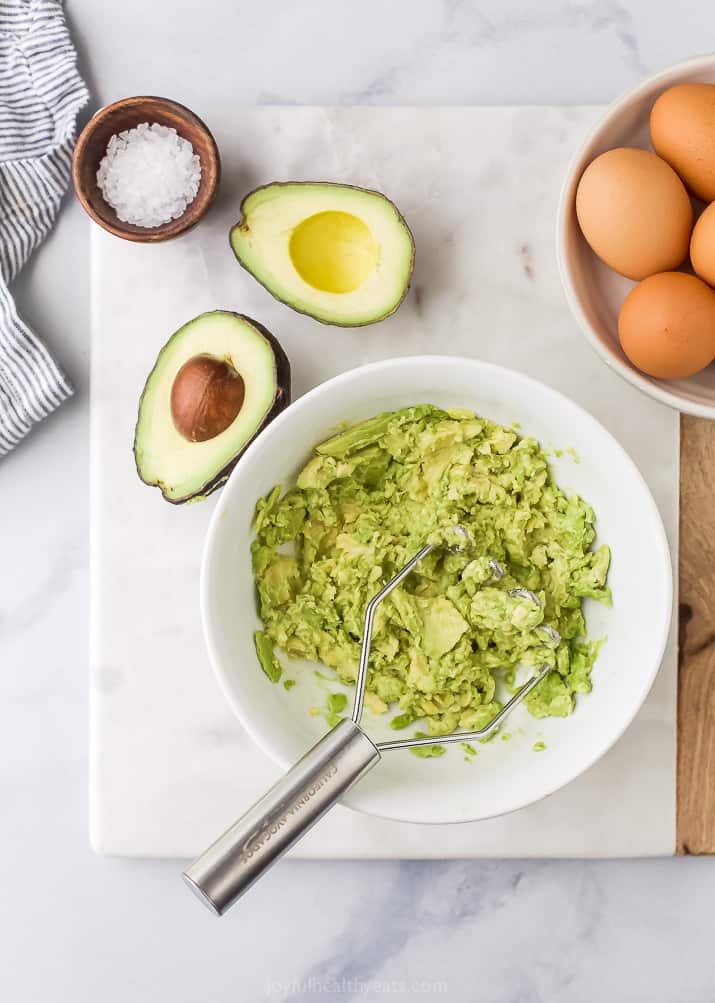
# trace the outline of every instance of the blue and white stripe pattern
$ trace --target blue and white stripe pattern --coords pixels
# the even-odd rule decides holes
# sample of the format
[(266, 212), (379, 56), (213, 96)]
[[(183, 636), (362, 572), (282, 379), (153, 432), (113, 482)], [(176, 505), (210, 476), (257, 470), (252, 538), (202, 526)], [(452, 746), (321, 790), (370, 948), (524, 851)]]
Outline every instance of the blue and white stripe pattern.
[(60, 0), (0, 0), (0, 457), (9, 451), (29, 432), (34, 423), (45, 417), (73, 392), (68, 379), (41, 342), (18, 316), (8, 287), (52, 225), (69, 182), (77, 112), (88, 99), (87, 89), (77, 70), (75, 54)]

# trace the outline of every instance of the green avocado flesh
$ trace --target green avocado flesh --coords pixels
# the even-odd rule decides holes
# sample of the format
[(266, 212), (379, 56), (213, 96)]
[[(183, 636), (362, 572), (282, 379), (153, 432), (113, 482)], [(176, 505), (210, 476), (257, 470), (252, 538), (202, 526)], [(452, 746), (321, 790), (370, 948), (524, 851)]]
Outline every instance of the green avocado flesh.
[(294, 309), (326, 323), (341, 326), (361, 326), (380, 321), (395, 311), (407, 293), (413, 269), (414, 244), (410, 230), (397, 209), (382, 193), (331, 183), (272, 183), (250, 193), (241, 204), (242, 219), (231, 229), (230, 243), (240, 263), (275, 297)]
[[(581, 601), (588, 596), (609, 605), (612, 597), (606, 583), (611, 553), (605, 544), (595, 549), (594, 511), (577, 495), (566, 496), (552, 479), (545, 453), (537, 441), (464, 410), (445, 411), (430, 405), (418, 405), (372, 418), (342, 431), (319, 446), (289, 491), (277, 487), (257, 504), (252, 559), (263, 629), (255, 636), (259, 655), (268, 677), (275, 676), (274, 647), (290, 658), (324, 663), (347, 685), (355, 682), (366, 604), (426, 542), (449, 541), (456, 523), (468, 529), (470, 545), (457, 552), (438, 546), (377, 609), (365, 703), (374, 713), (397, 712), (391, 725), (399, 729), (419, 720), (429, 736), (482, 727), (499, 711), (498, 687), (513, 690), (517, 669), (549, 664), (554, 668), (525, 700), (534, 716), (566, 716), (574, 710), (576, 693), (588, 693), (599, 643), (588, 640)], [(498, 560), (505, 574), (500, 579), (489, 561)]]
[[(266, 424), (290, 402), (290, 368), (287, 357), (274, 337), (258, 323), (242, 315), (225, 311), (214, 311), (198, 316), (175, 332), (163, 348), (146, 382), (140, 402), (134, 442), (134, 455), (139, 476), (147, 484), (159, 487), (167, 501), (178, 503), (205, 497), (224, 482), (245, 447)], [(182, 401), (184, 427), (180, 429), (175, 406), (175, 389), (187, 367), (195, 364), (197, 359), (202, 365), (231, 376), (231, 387), (243, 384), (232, 408), (239, 406), (237, 414), (222, 409), (221, 388), (208, 402), (207, 377), (202, 369), (185, 390)], [(222, 416), (215, 435), (205, 428), (207, 410), (217, 423)]]

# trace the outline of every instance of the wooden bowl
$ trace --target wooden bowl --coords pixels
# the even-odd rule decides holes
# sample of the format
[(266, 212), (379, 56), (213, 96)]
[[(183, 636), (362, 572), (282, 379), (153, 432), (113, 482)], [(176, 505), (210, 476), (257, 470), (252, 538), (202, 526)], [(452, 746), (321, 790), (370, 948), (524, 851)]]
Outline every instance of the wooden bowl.
[[(198, 223), (214, 200), (220, 179), (220, 159), (216, 143), (206, 124), (186, 107), (171, 100), (154, 96), (138, 96), (123, 99), (100, 109), (85, 126), (76, 143), (73, 159), (73, 181), (76, 194), (83, 207), (92, 220), (114, 235), (131, 241), (152, 243), (171, 239), (185, 232)], [(146, 122), (156, 123), (175, 129), (180, 136), (190, 142), (201, 163), (201, 178), (197, 194), (180, 217), (155, 227), (144, 227), (121, 221), (114, 210), (104, 199), (96, 180), (98, 167), (106, 152), (109, 139), (115, 134)]]

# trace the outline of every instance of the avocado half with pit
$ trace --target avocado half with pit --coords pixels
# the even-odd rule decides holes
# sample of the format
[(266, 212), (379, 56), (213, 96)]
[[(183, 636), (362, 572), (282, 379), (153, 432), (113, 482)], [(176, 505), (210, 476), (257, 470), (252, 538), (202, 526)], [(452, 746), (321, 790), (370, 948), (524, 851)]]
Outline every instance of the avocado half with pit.
[(146, 484), (159, 487), (165, 499), (176, 504), (205, 497), (221, 485), (227, 478), (246, 446), (290, 401), (290, 362), (276, 338), (255, 320), (233, 312), (215, 311), (202, 314), (176, 331), (162, 349), (144, 387), (140, 402), (133, 449), (139, 476)]
[(325, 182), (277, 182), (256, 189), (242, 201), (240, 221), (231, 229), (230, 242), (237, 259), (277, 300), (324, 323), (348, 327), (363, 326), (385, 319), (399, 307), (409, 288), (414, 262), (414, 240), (407, 224), (395, 205), (381, 193), (356, 187)]

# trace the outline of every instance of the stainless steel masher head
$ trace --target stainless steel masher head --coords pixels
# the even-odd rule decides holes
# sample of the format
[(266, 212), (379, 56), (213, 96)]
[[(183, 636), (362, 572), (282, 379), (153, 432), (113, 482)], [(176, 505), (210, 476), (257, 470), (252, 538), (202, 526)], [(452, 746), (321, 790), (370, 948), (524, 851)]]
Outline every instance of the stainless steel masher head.
[[(373, 597), (366, 608), (359, 666), (351, 718), (342, 720), (324, 736), (251, 808), (186, 869), (183, 876), (188, 885), (215, 914), (222, 915), (274, 863), (298, 841), (360, 779), (378, 762), (384, 752), (421, 746), (481, 740), (492, 733), (550, 671), (550, 665), (545, 665), (527, 681), (486, 726), (478, 730), (455, 732), (444, 736), (373, 742), (360, 725), (367, 677), (373, 622), (377, 607), (438, 544), (427, 544)], [(468, 532), (461, 526), (452, 527), (455, 543), (445, 548), (453, 552), (467, 549), (471, 544)], [(493, 559), (490, 563), (495, 579), (503, 577), (503, 569)], [(524, 589), (513, 591), (538, 603), (538, 597)]]

